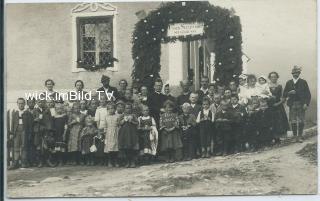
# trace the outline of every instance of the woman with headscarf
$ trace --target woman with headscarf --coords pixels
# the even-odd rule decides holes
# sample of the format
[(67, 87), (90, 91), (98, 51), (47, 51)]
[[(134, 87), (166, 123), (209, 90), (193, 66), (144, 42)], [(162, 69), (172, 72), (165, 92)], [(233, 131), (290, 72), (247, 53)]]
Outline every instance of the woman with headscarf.
[(272, 96), (272, 92), (271, 94), (270, 90), (267, 80), (268, 80), (266, 76), (262, 75), (258, 78), (258, 81), (256, 85), (258, 89), (258, 91), (257, 95), (261, 98), (270, 98)]
[(175, 107), (174, 105), (175, 108), (174, 110), (176, 113), (177, 109), (177, 101), (176, 97), (172, 96), (170, 92), (171, 92), (170, 89), (170, 84), (167, 82), (163, 87), (162, 92), (163, 96), (164, 94), (166, 98), (166, 101), (169, 100), (174, 103)]

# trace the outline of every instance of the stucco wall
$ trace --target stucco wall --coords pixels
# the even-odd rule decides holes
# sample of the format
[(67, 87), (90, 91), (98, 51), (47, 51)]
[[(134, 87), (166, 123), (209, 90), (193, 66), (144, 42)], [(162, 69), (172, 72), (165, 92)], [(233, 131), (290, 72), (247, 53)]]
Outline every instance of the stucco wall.
[(85, 82), (86, 88), (95, 88), (100, 85), (100, 78), (102, 73), (111, 76), (111, 84), (118, 85), (117, 81), (121, 78), (125, 78), (130, 79), (133, 61), (131, 57), (131, 36), (134, 26), (138, 19), (135, 15), (136, 12), (142, 9), (148, 10), (157, 8), (160, 3), (145, 2), (147, 3), (112, 3), (113, 6), (117, 7), (118, 12), (116, 29), (117, 39), (116, 43), (117, 47), (117, 56), (119, 60), (117, 72), (104, 71), (102, 72), (85, 72), (71, 73), (72, 57), (72, 31), (71, 10), (76, 4), (63, 3), (59, 4), (7, 4), (7, 86), (8, 92), (17, 90), (44, 89), (44, 80), (51, 77), (56, 83), (55, 89), (72, 88), (75, 80), (81, 79)]

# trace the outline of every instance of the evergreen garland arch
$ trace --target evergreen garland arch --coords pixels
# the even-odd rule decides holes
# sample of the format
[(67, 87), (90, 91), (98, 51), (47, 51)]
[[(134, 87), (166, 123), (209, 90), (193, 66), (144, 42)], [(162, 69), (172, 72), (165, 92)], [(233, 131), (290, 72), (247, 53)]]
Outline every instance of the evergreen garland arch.
[[(149, 86), (152, 85), (155, 78), (160, 77), (159, 74), (161, 67), (160, 63), (161, 47), (161, 43), (173, 42), (177, 40), (184, 41), (189, 41), (207, 38), (213, 38), (214, 42), (215, 64), (215, 71), (214, 78), (217, 82), (226, 83), (232, 78), (236, 78), (242, 73), (242, 53), (241, 46), (242, 42), (240, 18), (227, 9), (212, 5), (208, 2), (204, 1), (192, 2), (174, 2), (164, 3), (157, 9), (150, 12), (147, 16), (136, 23), (134, 31), (132, 35), (132, 57), (134, 60), (132, 75), (133, 81)], [(169, 24), (178, 23), (187, 23), (190, 22), (204, 22), (204, 34), (192, 36), (172, 38), (168, 38), (166, 35)]]

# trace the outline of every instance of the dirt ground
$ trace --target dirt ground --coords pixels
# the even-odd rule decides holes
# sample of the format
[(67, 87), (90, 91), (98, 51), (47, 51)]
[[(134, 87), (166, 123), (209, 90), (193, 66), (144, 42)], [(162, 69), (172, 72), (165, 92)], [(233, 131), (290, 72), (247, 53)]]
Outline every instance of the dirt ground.
[[(12, 198), (23, 197), (100, 197), (129, 196), (189, 196), (212, 195), (269, 195), (292, 194), (317, 194), (317, 163), (308, 156), (316, 153), (305, 153), (309, 150), (317, 151), (316, 149), (304, 148), (309, 147), (317, 142), (317, 136), (307, 138), (303, 143), (290, 143), (285, 146), (270, 149), (263, 151), (251, 153), (244, 153), (232, 155), (225, 157), (215, 157), (208, 159), (199, 159), (186, 162), (182, 162), (169, 164), (156, 164), (148, 166), (143, 166), (133, 169), (117, 168), (110, 168), (99, 166), (92, 167), (76, 166), (70, 166), (55, 168), (47, 168), (21, 169), (7, 172), (7, 195)], [(316, 133), (316, 128), (313, 128), (310, 132)]]

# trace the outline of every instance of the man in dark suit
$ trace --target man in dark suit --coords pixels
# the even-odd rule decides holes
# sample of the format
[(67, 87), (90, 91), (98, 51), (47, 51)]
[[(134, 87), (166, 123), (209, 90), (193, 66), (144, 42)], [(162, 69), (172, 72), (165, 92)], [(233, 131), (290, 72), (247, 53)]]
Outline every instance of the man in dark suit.
[(198, 90), (199, 98), (199, 104), (203, 104), (202, 103), (203, 98), (209, 94), (209, 78), (205, 76), (201, 78), (201, 83), (200, 81), (201, 87), (199, 91)]
[(163, 107), (163, 103), (167, 100), (167, 97), (163, 94), (161, 92), (163, 85), (163, 83), (161, 79), (159, 78), (155, 80), (154, 86), (154, 90), (150, 95), (150, 110), (151, 116), (153, 116), (156, 122), (157, 126), (158, 127), (159, 127), (159, 123), (160, 117), (161, 108)]
[(305, 112), (309, 105), (311, 100), (311, 94), (307, 83), (306, 80), (300, 78), (301, 70), (301, 68), (297, 66), (294, 66), (292, 70), (292, 74), (293, 78), (286, 83), (283, 94), (283, 97), (287, 99), (287, 104), (289, 108), (289, 120), (291, 124), (292, 128), (293, 134), (295, 137), (297, 142), (302, 142), (302, 137), (304, 126)]
[(10, 136), (13, 140), (14, 152), (14, 160), (13, 165), (9, 168), (11, 169), (15, 169), (19, 167), (19, 160), (21, 160), (21, 166), (22, 168), (26, 168), (28, 166), (27, 161), (27, 157), (28, 153), (27, 152), (31, 134), (32, 132), (33, 118), (31, 113), (25, 109), (25, 105), (26, 105), (25, 99), (21, 98), (18, 98), (17, 103), (18, 106), (18, 110), (13, 111), (12, 114), (12, 121), (11, 125)]
[[(98, 89), (97, 88), (97, 93), (101, 94), (98, 96), (100, 97), (106, 95), (109, 101), (115, 101), (119, 98), (119, 94), (117, 88), (110, 86), (110, 77), (106, 76), (107, 75), (102, 75), (101, 80), (101, 82), (103, 86)], [(112, 97), (111, 94), (111, 93), (113, 93)]]

